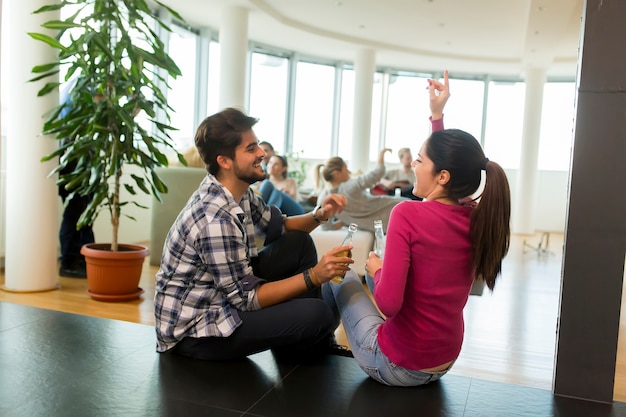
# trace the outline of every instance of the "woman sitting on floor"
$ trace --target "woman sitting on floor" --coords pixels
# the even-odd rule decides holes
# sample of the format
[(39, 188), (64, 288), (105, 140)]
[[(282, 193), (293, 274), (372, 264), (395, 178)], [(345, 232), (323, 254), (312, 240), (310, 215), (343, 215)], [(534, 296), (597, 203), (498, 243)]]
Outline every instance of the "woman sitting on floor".
[[(323, 297), (341, 319), (353, 354), (360, 367), (372, 378), (383, 384), (394, 386), (416, 386), (438, 380), (451, 368), (460, 353), (464, 334), (463, 312), (474, 279), (482, 281), (492, 290), (501, 271), (502, 261), (508, 250), (510, 235), (510, 191), (506, 176), (500, 165), (487, 159), (478, 141), (470, 134), (460, 130), (451, 129), (433, 132), (423, 145), (413, 165), (417, 177), (413, 193), (425, 199), (421, 202), (407, 201), (396, 205), (391, 214), (383, 260), (371, 251), (365, 266), (367, 275), (373, 277), (374, 285), (373, 303), (356, 273), (350, 269), (341, 284), (327, 283), (323, 286)], [(449, 96), (447, 72), (444, 72), (444, 84), (430, 79), (430, 102), (433, 122), (443, 117), (443, 108)], [(485, 185), (478, 204), (472, 197), (481, 185), (482, 171), (485, 171)]]
[(285, 157), (278, 155), (274, 155), (270, 157), (267, 166), (267, 172), (269, 181), (273, 183), (275, 188), (284, 192), (296, 201), (300, 201), (300, 198), (296, 181), (292, 178), (288, 178), (288, 163)]

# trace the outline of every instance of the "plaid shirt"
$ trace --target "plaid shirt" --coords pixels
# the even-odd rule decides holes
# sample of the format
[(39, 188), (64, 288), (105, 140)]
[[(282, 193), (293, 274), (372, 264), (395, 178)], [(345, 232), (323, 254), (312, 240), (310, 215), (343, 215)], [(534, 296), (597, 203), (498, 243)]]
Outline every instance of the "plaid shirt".
[(162, 352), (169, 350), (184, 337), (228, 337), (241, 323), (237, 310), (245, 311), (261, 309), (257, 297), (257, 288), (263, 280), (253, 275), (250, 259), (258, 255), (255, 239), (255, 232), (264, 237), (279, 218), (280, 230), (278, 234), (282, 233), (282, 218), (279, 211), (269, 207), (249, 189), (238, 205), (230, 192), (214, 176), (209, 174), (190, 198), (170, 229), (165, 242), (160, 268), (156, 275), (154, 307), (157, 338), (157, 351)]

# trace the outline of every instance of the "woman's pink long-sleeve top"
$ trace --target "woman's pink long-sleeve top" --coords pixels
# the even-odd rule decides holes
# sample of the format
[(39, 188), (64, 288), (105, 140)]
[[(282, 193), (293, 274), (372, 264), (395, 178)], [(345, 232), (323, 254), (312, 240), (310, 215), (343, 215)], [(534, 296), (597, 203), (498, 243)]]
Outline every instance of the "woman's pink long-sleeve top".
[[(404, 201), (395, 206), (390, 216), (383, 267), (375, 273), (375, 301), (387, 320), (378, 328), (378, 338), (380, 349), (393, 363), (408, 369), (417, 370), (434, 367), (456, 359), (460, 353), (464, 331), (463, 310), (468, 298), (473, 280), (471, 260), (470, 229), (470, 207), (444, 204), (436, 201)], [(442, 121), (433, 121), (433, 131), (443, 129)]]

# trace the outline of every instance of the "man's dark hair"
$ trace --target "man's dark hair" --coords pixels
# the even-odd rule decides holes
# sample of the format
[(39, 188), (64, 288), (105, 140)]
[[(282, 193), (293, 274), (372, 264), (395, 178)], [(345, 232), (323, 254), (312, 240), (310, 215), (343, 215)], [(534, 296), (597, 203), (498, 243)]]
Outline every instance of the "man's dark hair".
[(227, 108), (204, 119), (199, 126), (196, 132), (195, 139), (195, 144), (201, 158), (207, 167), (208, 172), (213, 175), (217, 175), (219, 171), (219, 165), (216, 158), (221, 155), (234, 159), (236, 146), (239, 146), (242, 140), (242, 133), (252, 129), (253, 126), (257, 123), (258, 119), (247, 115), (239, 109), (233, 108)]

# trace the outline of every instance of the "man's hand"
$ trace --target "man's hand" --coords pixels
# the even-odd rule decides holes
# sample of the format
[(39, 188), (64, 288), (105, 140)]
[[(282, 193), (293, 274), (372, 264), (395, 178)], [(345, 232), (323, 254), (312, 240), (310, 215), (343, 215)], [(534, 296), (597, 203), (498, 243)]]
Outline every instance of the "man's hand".
[(324, 198), (324, 201), (320, 204), (320, 208), (318, 216), (322, 218), (325, 221), (339, 213), (343, 211), (347, 203), (347, 200), (345, 196), (338, 194), (330, 194)]
[(352, 250), (353, 246), (349, 245), (336, 247), (323, 254), (320, 260), (316, 266), (312, 268), (313, 276), (312, 278), (317, 285), (320, 285), (331, 280), (335, 277), (344, 277), (346, 273), (350, 268), (350, 264), (354, 263), (354, 261), (351, 257), (345, 256), (342, 254)]

